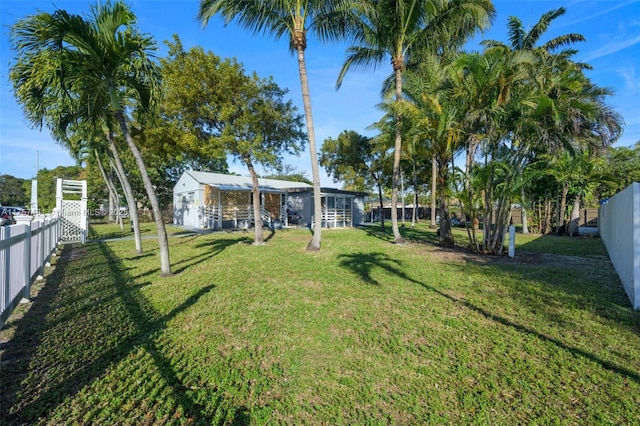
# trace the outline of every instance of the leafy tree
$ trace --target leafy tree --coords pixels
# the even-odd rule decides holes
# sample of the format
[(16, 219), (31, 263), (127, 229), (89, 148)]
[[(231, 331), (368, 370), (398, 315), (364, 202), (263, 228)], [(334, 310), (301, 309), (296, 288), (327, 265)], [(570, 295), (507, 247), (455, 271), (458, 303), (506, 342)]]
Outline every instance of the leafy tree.
[(109, 1), (92, 7), (88, 18), (70, 14), (63, 10), (56, 10), (53, 14), (41, 13), (19, 20), (10, 30), (13, 49), (17, 52), (17, 58), (11, 69), (11, 78), (16, 96), (29, 120), (42, 126), (42, 119), (46, 114), (45, 109), (53, 103), (52, 99), (71, 99), (86, 108), (84, 116), (88, 121), (96, 121), (110, 109), (135, 160), (142, 177), (154, 214), (158, 235), (161, 276), (171, 275), (168, 242), (160, 207), (142, 155), (131, 136), (127, 124), (127, 113), (130, 108), (150, 110), (157, 95), (159, 76), (153, 57), (156, 46), (152, 38), (139, 32), (136, 26), (135, 16), (123, 2), (119, 1), (113, 3)]
[[(574, 43), (584, 41), (583, 35), (573, 33), (557, 36), (539, 45), (541, 38), (554, 20), (566, 14), (564, 7), (544, 13), (537, 23), (527, 31), (517, 17), (511, 17), (508, 24), (509, 45), (491, 40), (484, 42), (488, 53), (496, 49), (500, 52), (508, 51), (512, 55), (533, 55), (534, 60), (522, 65), (534, 79), (526, 77), (512, 87), (512, 93), (517, 93), (518, 102), (509, 104), (502, 126), (508, 137), (503, 139), (509, 141), (511, 150), (505, 150), (508, 144), (502, 144), (502, 152), (509, 153), (513, 177), (504, 182), (510, 182), (512, 192), (520, 184), (520, 201), (523, 206), (523, 217), (525, 212), (526, 202), (525, 190), (521, 185), (523, 176), (532, 176), (525, 171), (529, 163), (542, 154), (565, 157), (564, 150), (571, 155), (587, 150), (595, 154), (614, 140), (620, 130), (620, 118), (601, 101), (609, 92), (592, 84), (583, 74), (583, 69), (590, 67), (586, 64), (572, 62), (571, 58), (577, 51), (569, 47)], [(564, 209), (568, 188), (564, 183), (560, 202), (558, 231), (563, 230)], [(557, 170), (557, 175), (563, 174), (562, 170)], [(573, 174), (569, 169), (565, 175)]]
[(324, 141), (320, 151), (320, 165), (324, 167), (329, 175), (332, 176), (335, 182), (344, 181), (344, 189), (359, 191), (365, 191), (369, 188), (366, 182), (366, 178), (369, 173), (374, 157), (372, 138), (361, 135), (354, 131), (345, 131), (341, 132), (337, 139), (328, 138)]
[[(220, 12), (226, 23), (234, 21), (255, 33), (269, 33), (277, 39), (288, 36), (291, 50), (296, 51), (308, 138), (315, 200), (321, 200), (320, 180), (314, 127), (306, 65), (305, 53), (307, 46), (307, 35), (311, 30), (323, 41), (339, 39), (343, 34), (350, 11), (351, 0), (286, 0), (274, 2), (267, 2), (260, 0), (237, 1), (233, 0), (201, 0), (198, 18), (205, 26), (212, 17)], [(313, 236), (307, 247), (307, 251), (320, 251), (322, 226), (321, 221), (322, 211), (320, 202), (315, 202)]]
[[(347, 72), (353, 67), (368, 67), (376, 65), (390, 57), (393, 70), (393, 80), (395, 84), (395, 102), (401, 104), (403, 96), (402, 81), (407, 61), (412, 61), (414, 56), (422, 56), (425, 50), (430, 50), (434, 53), (445, 33), (453, 43), (457, 43), (461, 46), (467, 38), (478, 30), (487, 27), (495, 12), (491, 1), (479, 0), (457, 0), (435, 1), (403, 0), (388, 0), (378, 1), (369, 0), (358, 2), (355, 7), (356, 21), (349, 26), (350, 38), (356, 43), (347, 49), (347, 58), (338, 77), (337, 86), (339, 88)], [(398, 187), (400, 175), (400, 164), (402, 149), (402, 122), (401, 109), (397, 108), (393, 164), (392, 187), (392, 226), (395, 243), (404, 243), (398, 228), (397, 211)]]
[(6, 174), (0, 175), (0, 206), (24, 206), (28, 205), (29, 201), (26, 194), (25, 188), (25, 184), (30, 183), (30, 180), (22, 179)]
[(606, 164), (608, 165), (609, 173), (615, 177), (618, 183), (617, 187), (609, 188), (600, 188), (601, 197), (607, 198), (612, 196), (624, 189), (634, 182), (640, 182), (640, 141), (631, 147), (623, 146), (609, 149), (606, 155)]
[(303, 147), (305, 135), (303, 131), (302, 117), (290, 101), (283, 100), (287, 90), (282, 89), (271, 79), (260, 79), (254, 74), (250, 76), (245, 74), (242, 65), (233, 60), (222, 60), (211, 52), (206, 53), (197, 46), (185, 52), (177, 36), (174, 43), (169, 43), (169, 58), (161, 61), (166, 79), (163, 116), (177, 126), (188, 128), (193, 137), (184, 145), (187, 151), (196, 153), (199, 158), (208, 159), (220, 152), (228, 153), (247, 167), (252, 180), (252, 190), (255, 228), (255, 244), (263, 244), (261, 204), (256, 164), (274, 168), (280, 166), (282, 153), (298, 154)]
[[(83, 169), (79, 166), (59, 166), (51, 170), (44, 168), (39, 170), (36, 176), (38, 183), (38, 207), (39, 211), (45, 213), (52, 212), (56, 205), (56, 186), (58, 178), (70, 180), (82, 180), (84, 176)], [(31, 186), (29, 185), (26, 196), (30, 199), (31, 195)]]
[(265, 178), (273, 179), (296, 182), (303, 182), (312, 185), (313, 183), (303, 172), (297, 171), (295, 167), (287, 164), (284, 164), (279, 166), (275, 167), (275, 173), (269, 174), (262, 176)]
[(413, 139), (421, 141), (427, 147), (428, 153), (436, 162), (435, 182), (437, 189), (437, 210), (440, 218), (439, 231), (439, 244), (448, 247), (455, 245), (450, 225), (448, 200), (451, 195), (451, 174), (450, 169), (454, 156), (463, 147), (464, 137), (463, 128), (461, 124), (463, 118), (456, 102), (447, 97), (445, 92), (435, 91), (412, 95), (413, 104), (406, 111), (407, 119), (414, 123), (411, 134)]
[(331, 138), (326, 139), (321, 147), (320, 158), (320, 163), (327, 171), (329, 175), (333, 177), (334, 181), (344, 181), (346, 189), (358, 191), (367, 191), (375, 185), (379, 198), (381, 217), (381, 229), (384, 230), (383, 199), (383, 187), (384, 183), (382, 169), (385, 149), (380, 147), (383, 138), (371, 138), (361, 135), (354, 131), (344, 130), (335, 140)]

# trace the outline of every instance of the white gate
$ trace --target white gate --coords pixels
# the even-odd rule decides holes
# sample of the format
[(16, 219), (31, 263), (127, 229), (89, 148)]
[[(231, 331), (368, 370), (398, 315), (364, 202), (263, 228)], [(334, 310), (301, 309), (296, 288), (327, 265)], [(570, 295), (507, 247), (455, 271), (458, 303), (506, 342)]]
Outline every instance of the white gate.
[[(87, 184), (86, 180), (81, 181), (73, 180), (68, 180), (57, 178), (56, 203), (56, 208), (60, 215), (61, 219), (61, 225), (60, 240), (68, 242), (80, 242), (85, 243), (87, 232)], [(65, 199), (65, 195), (66, 195), (73, 199)]]

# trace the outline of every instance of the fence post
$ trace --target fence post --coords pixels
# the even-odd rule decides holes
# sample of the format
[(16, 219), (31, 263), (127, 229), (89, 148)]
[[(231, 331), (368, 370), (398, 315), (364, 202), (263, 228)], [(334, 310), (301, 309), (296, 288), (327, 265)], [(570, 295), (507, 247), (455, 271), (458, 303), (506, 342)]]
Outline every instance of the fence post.
[(32, 217), (27, 215), (15, 216), (16, 224), (24, 226), (24, 233), (26, 236), (24, 246), (23, 274), (22, 285), (22, 298), (21, 303), (29, 302), (30, 298), (31, 268), (31, 235)]
[(39, 253), (37, 254), (40, 264), (38, 275), (37, 279), (41, 279), (44, 277), (45, 261), (45, 255), (44, 242), (45, 244), (44, 235), (44, 227), (45, 223), (44, 220), (44, 216), (40, 216), (36, 218), (39, 223), (38, 231), (38, 243)]
[(26, 237), (24, 247), (24, 261), (22, 302), (26, 302), (30, 300), (31, 269), (31, 223), (25, 223), (25, 231)]
[[(8, 305), (11, 299), (10, 288), (10, 272), (9, 263), (10, 257), (10, 246), (8, 246), (0, 251), (0, 264), (5, 265), (3, 276), (0, 279), (3, 288), (1, 289), (2, 293), (0, 298), (1, 304), (0, 308), (1, 308), (0, 312), (4, 312)], [(10, 226), (0, 226), (0, 241), (5, 241), (11, 236)]]
[(44, 234), (43, 239), (44, 247), (44, 251), (45, 261), (48, 261), (49, 258), (51, 253), (50, 244), (50, 218), (46, 214), (43, 219), (44, 225), (43, 230)]

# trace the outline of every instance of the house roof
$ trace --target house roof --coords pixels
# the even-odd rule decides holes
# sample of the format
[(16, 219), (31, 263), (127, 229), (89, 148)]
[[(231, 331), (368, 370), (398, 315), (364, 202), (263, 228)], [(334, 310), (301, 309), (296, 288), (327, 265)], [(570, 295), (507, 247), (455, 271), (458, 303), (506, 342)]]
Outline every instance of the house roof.
[[(232, 190), (250, 191), (252, 187), (251, 177), (249, 177), (197, 171), (186, 171), (185, 173), (189, 174), (199, 183), (213, 186), (227, 191)], [(260, 192), (281, 192), (292, 189), (312, 189), (313, 187), (307, 183), (270, 179), (258, 178)]]

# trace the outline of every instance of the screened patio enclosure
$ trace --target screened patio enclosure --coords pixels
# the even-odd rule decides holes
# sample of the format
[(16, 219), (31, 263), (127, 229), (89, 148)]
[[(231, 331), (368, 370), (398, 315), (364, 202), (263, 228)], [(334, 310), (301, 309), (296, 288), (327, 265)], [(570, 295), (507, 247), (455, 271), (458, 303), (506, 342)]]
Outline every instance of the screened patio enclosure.
[(335, 227), (349, 227), (353, 225), (353, 196), (341, 195), (326, 195), (322, 197), (322, 210), (323, 214), (322, 219), (322, 227), (326, 227), (330, 228)]
[[(251, 191), (210, 185), (206, 185), (204, 189), (203, 224), (205, 229), (223, 229), (227, 228), (240, 229), (247, 229), (254, 223), (253, 200)], [(261, 219), (266, 226), (279, 227), (286, 223), (286, 194), (282, 192), (261, 192)]]

